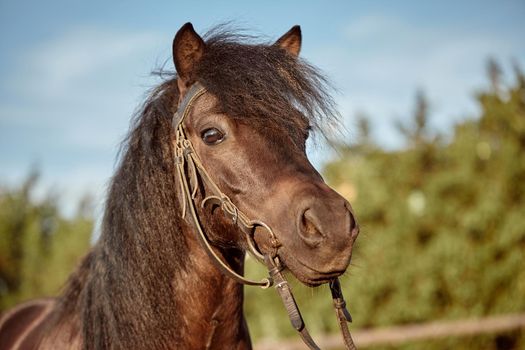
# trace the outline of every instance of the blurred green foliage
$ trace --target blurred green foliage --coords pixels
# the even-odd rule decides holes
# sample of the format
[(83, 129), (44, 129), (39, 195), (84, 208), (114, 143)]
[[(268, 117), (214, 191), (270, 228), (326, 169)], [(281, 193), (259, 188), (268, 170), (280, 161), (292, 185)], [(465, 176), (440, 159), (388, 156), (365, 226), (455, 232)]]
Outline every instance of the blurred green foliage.
[(42, 200), (35, 199), (35, 189), (39, 175), (33, 171), (19, 188), (11, 189), (4, 187), (0, 187), (0, 312), (22, 301), (39, 296), (52, 296), (57, 294), (67, 278), (79, 261), (89, 248), (91, 234), (93, 228), (89, 197), (80, 202), (75, 218), (64, 218), (58, 211), (58, 197), (50, 193)]
[[(325, 165), (324, 174), (327, 181), (352, 203), (361, 226), (361, 234), (357, 241), (352, 264), (341, 282), (354, 320), (352, 328), (384, 326), (436, 320), (459, 319), (525, 311), (525, 76), (516, 68), (515, 83), (504, 87), (493, 61), (489, 66), (490, 88), (476, 95), (480, 115), (457, 124), (448, 138), (433, 133), (429, 126), (429, 104), (422, 92), (418, 93), (411, 123), (395, 125), (406, 139), (406, 148), (390, 152), (377, 146), (370, 136), (371, 124), (364, 116), (359, 119), (360, 138), (355, 146), (340, 146), (341, 158)], [(289, 336), (294, 333), (276, 296), (265, 291), (248, 288), (246, 292), (246, 309), (254, 338)], [(324, 287), (312, 291), (298, 285), (294, 288), (312, 333), (338, 332), (328, 288)], [(481, 348), (498, 348), (502, 338), (488, 335), (411, 344), (406, 349)], [(520, 332), (508, 334), (508, 344), (525, 349), (525, 339)], [(254, 265), (249, 263), (248, 273), (253, 273)]]

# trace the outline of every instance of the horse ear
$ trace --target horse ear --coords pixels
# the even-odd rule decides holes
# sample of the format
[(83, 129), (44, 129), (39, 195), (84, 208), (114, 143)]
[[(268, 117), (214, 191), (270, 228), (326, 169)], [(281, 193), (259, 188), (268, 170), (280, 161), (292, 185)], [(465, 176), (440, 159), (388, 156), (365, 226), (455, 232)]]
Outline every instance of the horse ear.
[(298, 56), (301, 48), (302, 37), (301, 33), (301, 29), (299, 25), (295, 25), (286, 33), (277, 40), (275, 44), (276, 45), (286, 50), (286, 51), (294, 56)]
[(203, 40), (195, 31), (191, 23), (188, 22), (181, 27), (175, 36), (173, 43), (173, 58), (176, 70), (179, 77), (179, 88), (186, 88), (193, 83), (194, 73), (195, 68), (203, 56), (205, 48), (205, 44)]

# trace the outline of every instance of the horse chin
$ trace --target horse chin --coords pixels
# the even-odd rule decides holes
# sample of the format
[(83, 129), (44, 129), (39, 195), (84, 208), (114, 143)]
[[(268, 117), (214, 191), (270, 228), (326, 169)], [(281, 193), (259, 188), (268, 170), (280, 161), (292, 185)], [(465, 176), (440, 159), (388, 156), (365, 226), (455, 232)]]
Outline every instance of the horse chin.
[(343, 266), (328, 269), (316, 267), (304, 262), (298, 257), (288, 254), (284, 251), (280, 251), (279, 256), (287, 270), (291, 272), (293, 276), (299, 280), (300, 282), (309, 287), (316, 287), (329, 282), (342, 275), (346, 270), (350, 261), (350, 256), (347, 262), (341, 265)]

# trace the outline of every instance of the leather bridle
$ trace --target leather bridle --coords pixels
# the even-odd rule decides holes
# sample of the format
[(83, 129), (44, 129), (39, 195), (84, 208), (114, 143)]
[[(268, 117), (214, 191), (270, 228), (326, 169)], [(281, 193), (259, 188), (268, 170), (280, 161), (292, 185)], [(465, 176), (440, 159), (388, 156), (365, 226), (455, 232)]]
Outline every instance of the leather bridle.
[[(265, 289), (273, 285), (278, 292), (288, 313), (292, 326), (296, 329), (307, 346), (311, 349), (320, 349), (309, 334), (289, 285), (282, 273), (284, 268), (278, 256), (278, 250), (281, 245), (271, 228), (262, 221), (251, 219), (236, 206), (220, 189), (212, 179), (199, 158), (191, 142), (187, 137), (184, 125), (184, 121), (191, 109), (193, 103), (207, 91), (198, 81), (191, 86), (181, 102), (173, 118), (172, 123), (175, 133), (175, 155), (176, 171), (179, 182), (182, 202), (182, 217), (185, 218), (188, 213), (197, 231), (198, 240), (216, 267), (223, 273), (237, 282), (246, 285), (259, 286)], [(199, 179), (205, 183), (212, 194), (204, 198), (201, 202), (201, 207), (211, 205), (220, 207), (225, 215), (244, 233), (249, 250), (258, 260), (266, 265), (269, 271), (269, 276), (260, 281), (250, 280), (239, 274), (226, 264), (215, 252), (200, 223), (197, 212), (195, 199), (199, 185)], [(346, 303), (343, 297), (339, 280), (336, 278), (329, 283), (336, 313), (347, 349), (356, 349), (350, 334), (347, 323), (352, 321), (351, 317), (346, 308)], [(260, 252), (254, 239), (254, 232), (257, 227), (264, 229), (269, 233), (271, 249), (266, 255)]]

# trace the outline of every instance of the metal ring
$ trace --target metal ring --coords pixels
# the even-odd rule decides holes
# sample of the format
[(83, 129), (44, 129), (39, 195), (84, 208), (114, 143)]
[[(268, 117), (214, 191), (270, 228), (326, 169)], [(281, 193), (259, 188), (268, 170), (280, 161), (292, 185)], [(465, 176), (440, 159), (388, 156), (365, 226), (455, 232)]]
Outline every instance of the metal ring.
[(267, 289), (273, 285), (273, 279), (271, 277), (265, 278), (260, 281), (266, 283), (265, 285), (259, 286), (263, 289)]
[(250, 251), (258, 260), (263, 261), (264, 259), (264, 255), (260, 252), (256, 246), (256, 243), (251, 235), (247, 233), (245, 233), (246, 237), (246, 240), (248, 244), (248, 249), (249, 247)]
[(256, 226), (260, 226), (266, 229), (270, 234), (271, 238), (272, 238), (278, 241), (273, 231), (267, 224), (262, 221), (258, 220), (251, 220), (250, 223), (251, 225)]

